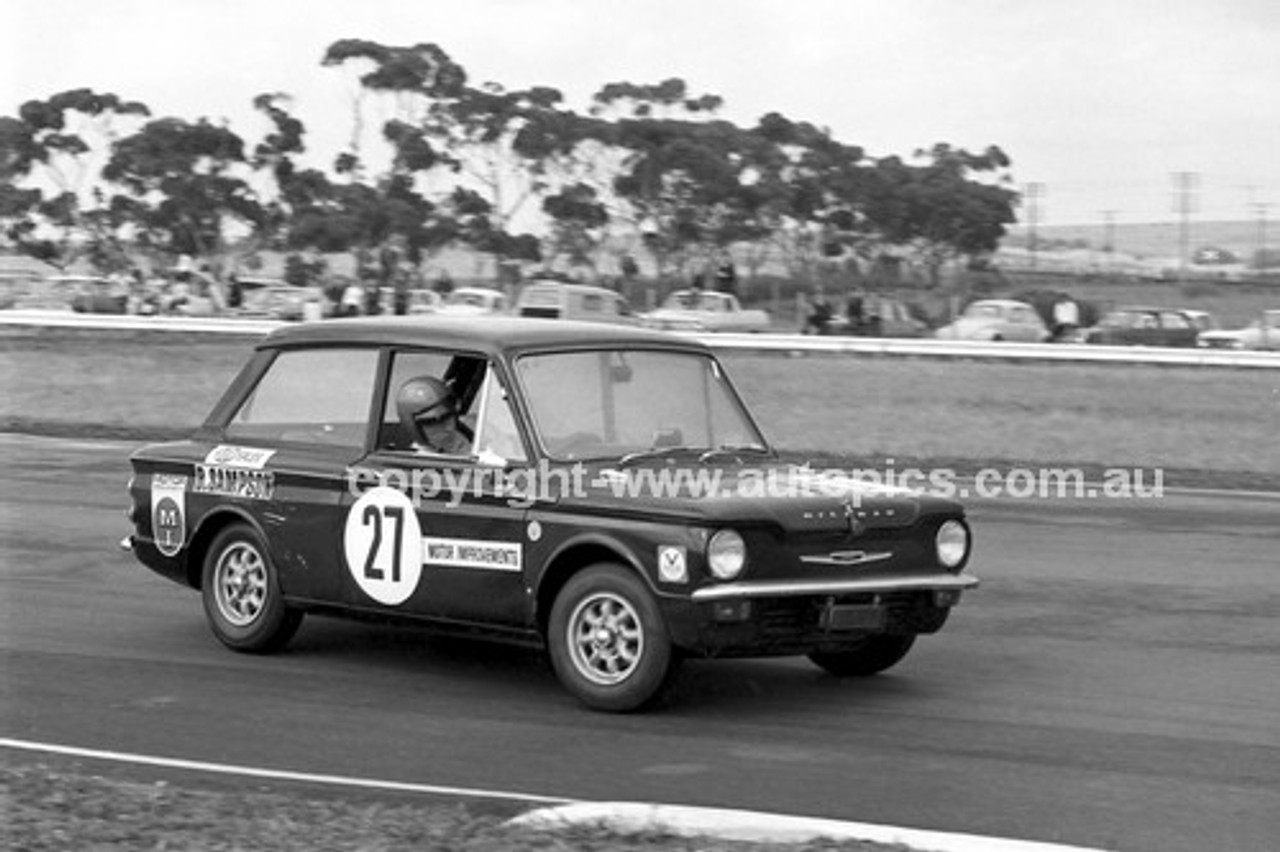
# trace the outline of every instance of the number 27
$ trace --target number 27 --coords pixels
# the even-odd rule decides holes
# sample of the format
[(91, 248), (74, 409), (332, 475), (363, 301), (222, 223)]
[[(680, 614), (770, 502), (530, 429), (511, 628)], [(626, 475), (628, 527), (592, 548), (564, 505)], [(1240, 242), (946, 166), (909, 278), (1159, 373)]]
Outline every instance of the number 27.
[(403, 535), (404, 517), (403, 508), (394, 506), (382, 507), (375, 505), (369, 505), (364, 510), (362, 517), (362, 524), (372, 527), (372, 538), (365, 564), (364, 573), (367, 578), (378, 580), (384, 580), (384, 571), (375, 564), (382, 545), (382, 535), (385, 518), (392, 519), (392, 529), (391, 552), (392, 556), (391, 573), (391, 583), (399, 583), (401, 578), (401, 544)]

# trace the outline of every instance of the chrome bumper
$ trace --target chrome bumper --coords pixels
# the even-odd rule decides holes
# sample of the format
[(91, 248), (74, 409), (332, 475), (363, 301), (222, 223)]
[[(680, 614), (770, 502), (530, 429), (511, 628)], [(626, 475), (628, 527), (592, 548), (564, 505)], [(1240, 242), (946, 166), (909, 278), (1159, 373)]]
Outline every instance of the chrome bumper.
[(974, 588), (979, 585), (978, 577), (939, 574), (915, 577), (860, 579), (832, 581), (825, 580), (736, 582), (696, 589), (691, 596), (694, 602), (720, 601), (729, 599), (875, 593), (886, 593), (902, 591), (962, 591)]

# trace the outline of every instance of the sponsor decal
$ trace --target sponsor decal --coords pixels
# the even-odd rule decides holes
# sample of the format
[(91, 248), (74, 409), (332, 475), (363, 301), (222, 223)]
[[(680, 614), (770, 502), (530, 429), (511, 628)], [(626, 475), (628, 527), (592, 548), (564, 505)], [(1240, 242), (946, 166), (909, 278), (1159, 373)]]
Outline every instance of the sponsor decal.
[(423, 560), (423, 541), (415, 510), (408, 496), (394, 488), (379, 486), (369, 490), (354, 503), (348, 513), (344, 528), (343, 547), (347, 568), (361, 589), (375, 601), (390, 606), (402, 604), (412, 596), (421, 579)]
[(204, 459), (205, 465), (261, 470), (275, 453), (275, 449), (267, 449), (229, 445), (219, 445), (210, 451)]
[(222, 467), (203, 464), (196, 464), (192, 492), (260, 500), (271, 500), (274, 493), (274, 472), (257, 470), (234, 467)]
[(660, 545), (657, 550), (659, 575), (662, 582), (683, 583), (688, 581), (686, 547), (669, 545)]
[(424, 537), (422, 541), (424, 562), (431, 565), (450, 567), (519, 572), (522, 568), (522, 552), (520, 543), (432, 537)]
[(166, 556), (174, 556), (180, 551), (185, 541), (185, 499), (188, 477), (157, 473), (151, 480), (152, 531), (154, 542), (160, 553)]

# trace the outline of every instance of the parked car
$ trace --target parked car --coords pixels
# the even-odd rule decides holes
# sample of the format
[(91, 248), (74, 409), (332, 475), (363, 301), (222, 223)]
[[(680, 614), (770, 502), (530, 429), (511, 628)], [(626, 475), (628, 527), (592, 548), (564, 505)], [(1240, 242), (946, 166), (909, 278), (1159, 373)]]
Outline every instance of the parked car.
[[(565, 688), (590, 708), (626, 712), (653, 700), (683, 657), (802, 655), (837, 675), (872, 675), (899, 663), (919, 636), (939, 631), (962, 594), (979, 582), (965, 572), (972, 541), (962, 505), (948, 498), (893, 489), (783, 463), (760, 431), (712, 350), (696, 340), (615, 325), (502, 317), (481, 324), (457, 317), (337, 319), (283, 327), (262, 340), (203, 425), (187, 440), (147, 446), (131, 455), (131, 534), (123, 543), (148, 569), (198, 591), (215, 638), (237, 652), (267, 652), (284, 647), (309, 612), (346, 614), (541, 645)], [(466, 443), (448, 451), (424, 450), (442, 428)]]
[(438, 312), (444, 302), (443, 296), (434, 290), (423, 288), (414, 288), (409, 291), (408, 314), (428, 314)]
[(672, 292), (658, 309), (640, 315), (641, 323), (648, 327), (671, 331), (748, 333), (769, 331), (771, 323), (769, 315), (764, 310), (743, 308), (735, 295), (721, 292), (686, 289)]
[(237, 277), (236, 282), (240, 292), (240, 305), (236, 312), (240, 315), (293, 321), (321, 319), (324, 314), (326, 300), (321, 288), (293, 285), (281, 279), (258, 277)]
[(112, 278), (92, 276), (60, 276), (48, 280), (55, 286), (71, 291), (69, 303), (74, 312), (83, 313), (125, 314), (128, 310), (129, 295), (127, 286), (124, 282)]
[(927, 324), (912, 315), (908, 307), (899, 300), (873, 296), (862, 300), (862, 313), (851, 316), (847, 311), (835, 315), (825, 325), (824, 334), (830, 334), (873, 337), (891, 337), (916, 338), (926, 336), (929, 332)]
[(1040, 316), (1031, 305), (1021, 301), (1004, 299), (986, 299), (973, 302), (966, 307), (958, 318), (937, 330), (935, 336), (940, 339), (994, 341), (1040, 342), (1048, 340), (1051, 333)]
[(524, 286), (517, 298), (514, 311), (517, 316), (541, 318), (570, 319), (632, 325), (639, 323), (625, 298), (619, 292), (596, 286), (547, 280), (532, 280)]
[(1280, 351), (1280, 310), (1265, 310), (1258, 319), (1243, 328), (1238, 329), (1202, 331), (1197, 337), (1197, 346), (1204, 348)]
[(1105, 345), (1134, 345), (1168, 347), (1195, 347), (1199, 333), (1213, 326), (1212, 317), (1206, 312), (1162, 308), (1130, 306), (1119, 308), (1108, 313), (1094, 326), (1080, 332), (1080, 342)]
[(438, 313), (454, 315), (467, 315), (471, 316), (508, 313), (510, 307), (508, 298), (502, 290), (480, 287), (461, 287), (453, 290), (444, 296), (443, 301), (437, 309)]

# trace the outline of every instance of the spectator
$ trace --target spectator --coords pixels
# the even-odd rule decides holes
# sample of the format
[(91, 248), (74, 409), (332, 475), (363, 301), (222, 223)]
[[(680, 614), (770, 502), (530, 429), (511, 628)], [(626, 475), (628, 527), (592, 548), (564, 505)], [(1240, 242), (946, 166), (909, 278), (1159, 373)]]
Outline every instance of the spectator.
[(717, 291), (736, 295), (737, 287), (737, 280), (736, 270), (732, 262), (726, 261), (718, 266), (715, 277)]
[(810, 309), (802, 333), (820, 335), (828, 333), (828, 327), (833, 315), (831, 306), (822, 290), (818, 290), (810, 303)]
[(1079, 308), (1076, 302), (1065, 297), (1053, 303), (1053, 340), (1060, 340), (1066, 337), (1079, 327)]
[(363, 287), (357, 280), (351, 280), (343, 290), (340, 302), (337, 307), (337, 315), (341, 317), (350, 317), (359, 316), (364, 299)]

